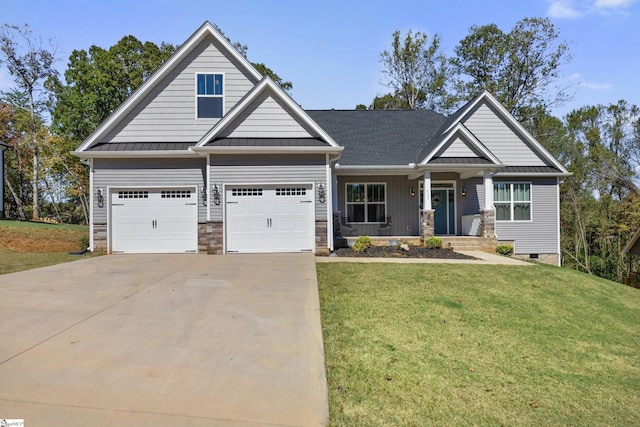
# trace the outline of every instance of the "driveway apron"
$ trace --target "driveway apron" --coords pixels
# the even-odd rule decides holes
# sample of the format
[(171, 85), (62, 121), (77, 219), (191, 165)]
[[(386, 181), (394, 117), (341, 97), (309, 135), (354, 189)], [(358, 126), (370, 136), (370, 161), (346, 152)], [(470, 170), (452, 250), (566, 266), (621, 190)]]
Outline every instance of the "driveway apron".
[(182, 425), (199, 426), (313, 426), (326, 424), (328, 411), (325, 367), (314, 256), (310, 254), (284, 254), (211, 256), (186, 255), (125, 255), (103, 256), (0, 277), (0, 419), (24, 419), (27, 427), (44, 426)]

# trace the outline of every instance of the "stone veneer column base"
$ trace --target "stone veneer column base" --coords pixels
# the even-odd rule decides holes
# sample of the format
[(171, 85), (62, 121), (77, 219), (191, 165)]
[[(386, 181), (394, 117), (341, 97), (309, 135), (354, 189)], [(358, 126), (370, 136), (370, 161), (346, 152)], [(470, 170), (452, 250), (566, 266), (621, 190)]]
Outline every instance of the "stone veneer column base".
[(198, 224), (198, 250), (200, 253), (215, 254), (223, 254), (223, 221), (210, 221), (208, 222)]
[(495, 231), (495, 211), (492, 209), (480, 209), (480, 223), (481, 233), (482, 237), (489, 238), (496, 238)]
[(435, 210), (425, 210), (421, 211), (420, 236), (421, 244), (424, 244), (425, 239), (434, 236), (434, 222)]
[(328, 237), (327, 230), (328, 224), (326, 220), (315, 221), (315, 249), (316, 255), (329, 255), (328, 241)]
[(107, 253), (107, 223), (93, 223), (93, 252), (100, 253)]

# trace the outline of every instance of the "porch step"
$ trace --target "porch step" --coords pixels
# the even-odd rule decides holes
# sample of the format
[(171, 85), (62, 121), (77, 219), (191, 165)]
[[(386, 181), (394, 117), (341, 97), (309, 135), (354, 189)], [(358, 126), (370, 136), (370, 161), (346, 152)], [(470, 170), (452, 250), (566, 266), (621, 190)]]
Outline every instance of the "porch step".
[(442, 239), (443, 244), (443, 248), (449, 248), (458, 251), (476, 251), (495, 252), (496, 247), (499, 243), (496, 238), (473, 237), (465, 236), (436, 236)]

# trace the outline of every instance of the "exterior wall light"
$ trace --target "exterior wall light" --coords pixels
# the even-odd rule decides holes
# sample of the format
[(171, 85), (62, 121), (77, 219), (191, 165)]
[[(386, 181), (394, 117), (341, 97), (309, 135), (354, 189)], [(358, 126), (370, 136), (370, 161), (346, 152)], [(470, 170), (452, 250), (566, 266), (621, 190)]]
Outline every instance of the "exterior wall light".
[(464, 197), (466, 196), (466, 188), (463, 186), (460, 192), (461, 196)]
[(326, 202), (326, 198), (325, 185), (321, 183), (317, 185), (318, 191), (318, 198), (319, 202), (323, 204)]
[(212, 190), (213, 200), (215, 205), (220, 205), (221, 201), (221, 197), (219, 189), (216, 183), (214, 186)]
[(97, 204), (99, 208), (103, 208), (104, 206), (104, 201), (103, 190), (100, 188), (98, 188), (97, 191)]
[(416, 194), (415, 189), (414, 187), (411, 187), (409, 191), (410, 197), (415, 197)]

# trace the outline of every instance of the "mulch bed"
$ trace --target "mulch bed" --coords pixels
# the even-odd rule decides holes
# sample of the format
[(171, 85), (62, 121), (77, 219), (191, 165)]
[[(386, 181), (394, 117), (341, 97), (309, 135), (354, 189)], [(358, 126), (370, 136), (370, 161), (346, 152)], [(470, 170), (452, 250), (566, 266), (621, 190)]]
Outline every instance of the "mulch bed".
[(409, 251), (404, 251), (392, 246), (371, 246), (364, 252), (359, 253), (354, 251), (350, 248), (341, 248), (335, 250), (335, 254), (339, 257), (369, 257), (392, 258), (421, 258), (444, 259), (476, 259), (476, 258), (458, 253), (450, 249), (428, 249), (423, 247), (411, 246)]

